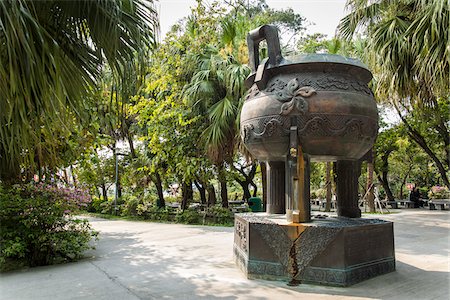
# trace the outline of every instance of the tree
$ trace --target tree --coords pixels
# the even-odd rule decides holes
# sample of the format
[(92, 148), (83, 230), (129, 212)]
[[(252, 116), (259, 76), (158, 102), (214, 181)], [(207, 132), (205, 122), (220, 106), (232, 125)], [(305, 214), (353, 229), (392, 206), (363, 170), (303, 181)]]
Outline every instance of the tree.
[(0, 1), (0, 96), (1, 100), (0, 105), (0, 176), (3, 181), (18, 181), (21, 167), (34, 168), (37, 157), (41, 157), (41, 142), (45, 139), (48, 152), (57, 155), (56, 151), (51, 151), (53, 141), (61, 138), (52, 134), (53, 128), (58, 128), (62, 131), (68, 131), (73, 120), (85, 119), (85, 100), (97, 83), (101, 75), (101, 66), (107, 61), (115, 75), (123, 74), (128, 62), (134, 58), (136, 52), (142, 53), (153, 47), (154, 41), (153, 34), (157, 19), (151, 1), (135, 0), (93, 1), (33, 1), (29, 0), (15, 1)]
[(395, 142), (397, 138), (397, 133), (394, 127), (381, 132), (378, 136), (377, 140), (374, 146), (375, 158), (374, 169), (376, 173), (378, 179), (380, 183), (381, 183), (386, 194), (387, 201), (394, 201), (394, 196), (391, 190), (390, 183), (388, 176), (389, 170), (389, 158), (392, 152), (397, 149)]
[[(197, 113), (208, 115), (208, 125), (202, 135), (202, 141), (207, 153), (216, 166), (221, 189), (222, 204), (225, 208), (228, 204), (227, 192), (226, 168), (232, 164), (233, 158), (240, 142), (239, 129), (239, 113), (243, 103), (243, 97), (247, 89), (244, 85), (244, 81), (250, 73), (246, 43), (246, 36), (249, 31), (266, 23), (276, 23), (282, 29), (296, 33), (303, 30), (302, 24), (303, 18), (291, 10), (279, 11), (272, 10), (262, 1), (251, 2), (241, 1), (227, 1), (234, 8), (226, 15), (214, 14), (215, 10), (209, 11), (200, 3), (187, 25), (188, 33), (195, 34), (195, 39), (204, 42), (202, 52), (192, 54), (192, 66), (198, 66), (191, 80), (184, 90), (185, 99), (197, 109)], [(214, 34), (219, 31), (219, 35)]]
[[(234, 180), (242, 187), (243, 193), (243, 200), (248, 201), (250, 197), (256, 197), (257, 193), (257, 186), (254, 181), (254, 178), (256, 174), (258, 164), (255, 162), (243, 164), (240, 162), (234, 162), (232, 165), (232, 169), (234, 170), (233, 175)], [(249, 185), (253, 187), (253, 195), (250, 191)]]
[[(370, 1), (349, 0), (347, 5), (351, 12), (340, 22), (339, 31), (342, 36), (348, 39), (360, 32), (366, 35), (368, 56), (366, 61), (375, 73), (376, 81), (376, 93), (379, 99), (387, 99), (396, 109), (408, 131), (408, 135), (429, 155), (436, 167), (445, 185), (450, 188), (448, 174), (449, 168), (448, 159), (449, 147), (448, 110), (442, 113), (440, 102), (449, 100), (450, 64), (450, 51), (448, 51), (448, 42), (450, 23), (450, 9), (447, 0), (420, 1), (422, 0)], [(433, 141), (429, 140), (416, 124), (410, 123), (408, 113), (416, 112), (425, 111), (432, 112), (435, 121), (428, 126), (437, 132), (440, 147), (435, 151), (432, 146)], [(446, 152), (446, 156), (439, 155)]]

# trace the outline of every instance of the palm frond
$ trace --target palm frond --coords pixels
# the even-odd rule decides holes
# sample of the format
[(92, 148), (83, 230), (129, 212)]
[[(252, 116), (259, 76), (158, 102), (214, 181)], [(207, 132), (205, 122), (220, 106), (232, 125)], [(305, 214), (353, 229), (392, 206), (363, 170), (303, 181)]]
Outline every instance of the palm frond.
[(41, 138), (52, 138), (43, 132), (57, 126), (64, 128), (67, 118), (80, 118), (84, 112), (83, 100), (90, 93), (100, 77), (102, 65), (107, 62), (118, 76), (123, 74), (128, 62), (134, 58), (134, 53), (147, 51), (155, 45), (153, 32), (157, 21), (151, 1), (139, 0), (93, 1), (88, 0), (76, 1), (56, 1), (6, 0), (0, 2), (0, 109), (0, 159), (12, 168), (21, 162), (33, 164), (35, 148), (40, 142)]

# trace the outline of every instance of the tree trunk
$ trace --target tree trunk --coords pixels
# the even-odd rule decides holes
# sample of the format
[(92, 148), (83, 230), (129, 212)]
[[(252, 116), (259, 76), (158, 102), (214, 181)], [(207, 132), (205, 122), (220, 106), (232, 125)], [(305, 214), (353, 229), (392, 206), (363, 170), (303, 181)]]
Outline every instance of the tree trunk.
[(261, 177), (262, 185), (262, 196), (263, 208), (265, 212), (267, 205), (267, 169), (266, 162), (260, 162)]
[(71, 164), (70, 167), (70, 171), (72, 176), (73, 184), (74, 187), (77, 187), (77, 182), (76, 177), (73, 170), (73, 166)]
[(217, 200), (216, 197), (215, 189), (213, 185), (208, 183), (206, 188), (208, 193), (208, 198), (207, 205), (208, 207), (213, 206), (215, 205)]
[(101, 183), (100, 188), (101, 186), (103, 198), (103, 201), (107, 202), (108, 200), (107, 189), (105, 183)]
[(403, 189), (406, 183), (406, 181), (413, 166), (412, 163), (409, 167), (407, 172), (403, 178), (401, 184), (398, 198), (400, 199), (404, 199), (403, 196)]
[(253, 192), (252, 197), (256, 197), (257, 195), (257, 189), (258, 191), (257, 186), (252, 180), (250, 183), (250, 184), (253, 188)]
[(158, 197), (157, 202), (157, 207), (160, 208), (165, 208), (165, 201), (163, 193), (162, 181), (160, 176), (158, 172), (156, 172), (155, 175), (155, 186), (157, 190)]
[(187, 207), (187, 201), (188, 203), (187, 194), (187, 185), (184, 181), (182, 184), (182, 196), (181, 209), (184, 211)]
[(206, 195), (206, 190), (204, 186), (204, 183), (200, 183), (202, 182), (196, 180), (194, 183), (199, 191), (201, 203), (202, 205), (206, 205), (207, 200)]
[(251, 194), (249, 188), (249, 182), (247, 181), (240, 180), (240, 179), (236, 177), (235, 180), (241, 187), (243, 191), (243, 200), (248, 201), (248, 200), (251, 196)]
[(136, 154), (136, 153), (133, 140), (133, 135), (130, 133), (127, 134), (127, 139), (130, 149), (131, 158), (134, 159), (137, 157)]
[(220, 181), (220, 190), (222, 205), (223, 208), (228, 208), (228, 198), (227, 183), (225, 179), (224, 181), (223, 177)]
[(330, 162), (326, 162), (326, 205), (325, 210), (326, 212), (330, 212), (331, 210), (331, 206), (332, 190), (331, 175), (332, 163)]
[(372, 150), (370, 152), (369, 158), (367, 162), (367, 188), (366, 186), (367, 192), (367, 200), (369, 208), (369, 211), (373, 213), (375, 212), (374, 193), (373, 176), (374, 170), (374, 166)]
[(218, 170), (218, 180), (220, 184), (220, 190), (222, 206), (224, 208), (228, 208), (228, 199), (227, 182), (224, 167), (223, 163), (219, 165)]
[(385, 191), (386, 195), (386, 199), (389, 201), (394, 201), (394, 197), (391, 190), (388, 182), (384, 180), (382, 176), (381, 177), (379, 173), (376, 173), (378, 181), (382, 184), (383, 188)]
[(391, 149), (387, 151), (381, 156), (382, 163), (381, 170), (375, 170), (378, 179), (381, 183), (386, 194), (386, 199), (389, 201), (394, 201), (394, 197), (389, 185), (388, 177), (389, 165), (388, 159), (390, 154), (393, 150), (394, 149)]

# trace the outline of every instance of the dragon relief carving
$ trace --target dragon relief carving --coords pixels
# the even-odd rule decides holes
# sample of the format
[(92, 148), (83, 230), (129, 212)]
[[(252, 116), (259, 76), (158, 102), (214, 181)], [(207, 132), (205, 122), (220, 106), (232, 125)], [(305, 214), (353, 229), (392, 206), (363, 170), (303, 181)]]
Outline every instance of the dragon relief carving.
[(244, 143), (249, 142), (252, 138), (257, 139), (261, 139), (265, 137), (269, 137), (277, 134), (282, 136), (286, 135), (289, 131), (289, 124), (286, 117), (274, 116), (269, 116), (271, 117), (266, 117), (254, 119), (252, 123), (248, 123), (243, 125), (241, 130), (241, 134), (243, 138)]
[[(304, 136), (351, 136), (356, 140), (370, 140), (376, 133), (377, 127), (376, 123), (369, 118), (358, 116), (349, 117), (339, 116), (311, 115), (296, 116), (296, 123), (298, 127), (298, 134)], [(244, 143), (251, 142), (252, 139), (261, 139), (266, 137), (270, 137), (276, 134), (278, 136), (285, 136), (289, 134), (289, 117), (273, 116), (269, 116), (261, 118), (254, 119), (249, 123), (245, 124), (242, 128), (242, 134)]]
[(350, 118), (346, 120), (343, 124), (337, 125), (338, 124), (333, 125), (331, 121), (328, 117), (320, 116), (315, 116), (307, 121), (297, 120), (298, 124), (305, 124), (300, 128), (298, 130), (298, 134), (307, 136), (312, 134), (316, 135), (325, 136), (340, 136), (351, 135), (355, 137), (360, 140), (365, 137), (364, 131), (365, 123), (362, 119), (358, 118)]
[(281, 121), (277, 119), (273, 118), (274, 119), (270, 119), (267, 123), (264, 124), (264, 128), (262, 132), (258, 133), (254, 133), (255, 137), (257, 138), (261, 138), (265, 136), (272, 136), (279, 126), (282, 126), (282, 121)]

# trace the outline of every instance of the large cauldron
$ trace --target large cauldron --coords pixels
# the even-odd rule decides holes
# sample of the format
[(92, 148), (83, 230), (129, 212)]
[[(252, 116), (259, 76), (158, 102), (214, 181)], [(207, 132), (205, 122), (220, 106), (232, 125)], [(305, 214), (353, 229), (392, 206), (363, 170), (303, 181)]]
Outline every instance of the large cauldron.
[[(248, 37), (250, 63), (254, 73), (246, 80), (250, 88), (241, 113), (241, 133), (245, 144), (250, 152), (258, 159), (272, 161), (284, 161), (289, 150), (289, 135), (291, 126), (297, 126), (298, 137), (304, 152), (309, 154), (313, 160), (322, 160), (359, 159), (371, 148), (376, 137), (378, 126), (378, 111), (371, 91), (367, 85), (373, 76), (363, 64), (356, 60), (336, 55), (322, 54), (308, 54), (284, 58), (281, 55), (276, 27), (265, 25), (251, 32)], [(269, 57), (259, 65), (258, 46), (263, 39), (267, 39)]]
[[(338, 215), (350, 217), (360, 217), (358, 205), (358, 188), (359, 161), (372, 147), (376, 137), (378, 128), (378, 114), (376, 104), (368, 84), (372, 77), (371, 73), (360, 61), (336, 55), (313, 54), (282, 58), (281, 54), (277, 30), (274, 26), (266, 25), (250, 32), (247, 38), (250, 64), (253, 72), (246, 81), (249, 91), (241, 113), (241, 135), (247, 148), (256, 158), (267, 162), (268, 172), (268, 198), (267, 212), (272, 213), (284, 213), (285, 209), (289, 220), (296, 221), (295, 212), (300, 211), (299, 221), (304, 222), (310, 221), (309, 194), (309, 160), (336, 161), (338, 179), (337, 184)], [(262, 40), (267, 40), (268, 58), (259, 63), (259, 45)]]

